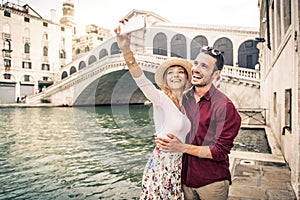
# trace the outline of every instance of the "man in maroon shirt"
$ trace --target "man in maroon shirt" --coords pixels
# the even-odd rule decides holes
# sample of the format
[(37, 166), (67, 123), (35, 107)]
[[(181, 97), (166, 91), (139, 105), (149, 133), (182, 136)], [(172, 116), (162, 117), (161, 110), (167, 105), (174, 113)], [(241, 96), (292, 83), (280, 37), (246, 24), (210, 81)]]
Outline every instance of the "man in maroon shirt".
[(228, 196), (229, 185), (231, 184), (231, 176), (229, 168), (229, 159), (228, 155), (233, 146), (233, 142), (240, 128), (241, 123), (241, 119), (235, 107), (229, 98), (216, 88), (211, 82), (219, 76), (224, 64), (224, 58), (219, 50), (205, 46), (195, 60), (192, 69), (192, 79), (191, 81), (193, 86), (185, 95), (182, 103), (192, 124), (192, 128), (186, 140), (186, 145), (173, 135), (169, 134), (169, 139), (156, 138), (156, 142), (162, 151), (169, 152), (180, 152), (184, 153), (183, 157), (182, 180), (185, 199), (218, 200), (226, 200)]

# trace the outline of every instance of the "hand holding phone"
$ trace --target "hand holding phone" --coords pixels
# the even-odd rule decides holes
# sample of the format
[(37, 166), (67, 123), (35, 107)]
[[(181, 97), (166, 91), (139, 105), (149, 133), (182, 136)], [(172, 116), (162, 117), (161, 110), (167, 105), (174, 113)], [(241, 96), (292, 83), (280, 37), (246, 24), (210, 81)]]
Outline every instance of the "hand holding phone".
[(145, 17), (141, 15), (139, 15), (134, 17), (133, 17), (128, 20), (123, 20), (121, 24), (120, 22), (120, 34), (124, 34), (137, 31), (142, 29), (145, 28)]

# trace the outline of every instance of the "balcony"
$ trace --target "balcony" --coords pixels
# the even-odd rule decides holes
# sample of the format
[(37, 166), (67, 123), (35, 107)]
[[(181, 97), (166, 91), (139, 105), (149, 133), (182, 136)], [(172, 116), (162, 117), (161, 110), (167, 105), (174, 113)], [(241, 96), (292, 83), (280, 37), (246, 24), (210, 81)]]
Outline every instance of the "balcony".
[(12, 50), (2, 49), (2, 56), (5, 58), (11, 58), (11, 54)]
[(30, 60), (30, 54), (28, 53), (23, 53), (23, 60)]
[(48, 63), (48, 56), (42, 56), (41, 61), (44, 62)]
[(2, 39), (5, 40), (11, 40), (11, 34), (3, 32), (2, 33)]
[(30, 37), (23, 37), (23, 43), (25, 44), (27, 44), (25, 43), (30, 44)]
[(41, 43), (42, 46), (48, 46), (49, 43), (48, 40), (42, 40)]

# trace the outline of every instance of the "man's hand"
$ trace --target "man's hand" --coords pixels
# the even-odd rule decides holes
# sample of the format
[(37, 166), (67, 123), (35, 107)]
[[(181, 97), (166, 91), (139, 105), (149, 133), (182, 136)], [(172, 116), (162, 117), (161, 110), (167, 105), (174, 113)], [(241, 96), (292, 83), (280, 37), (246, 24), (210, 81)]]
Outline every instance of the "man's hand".
[(181, 142), (177, 137), (172, 134), (167, 134), (168, 138), (161, 138), (155, 137), (155, 141), (160, 150), (164, 152), (177, 152), (184, 153), (186, 151), (187, 147), (187, 145)]

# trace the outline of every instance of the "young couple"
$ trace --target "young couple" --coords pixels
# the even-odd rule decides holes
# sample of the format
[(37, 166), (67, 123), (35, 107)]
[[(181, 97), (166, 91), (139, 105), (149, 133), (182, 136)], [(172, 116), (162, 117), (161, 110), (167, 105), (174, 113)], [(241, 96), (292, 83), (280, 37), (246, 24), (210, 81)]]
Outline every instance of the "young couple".
[(179, 58), (170, 58), (162, 63), (155, 73), (155, 82), (162, 89), (159, 90), (147, 79), (135, 59), (130, 47), (130, 34), (121, 35), (119, 25), (115, 30), (117, 41), (129, 70), (135, 81), (146, 97), (152, 102), (156, 137), (156, 146), (149, 159), (144, 170), (140, 199), (180, 199), (227, 200), (231, 176), (229, 169), (229, 160), (228, 155), (233, 146), (233, 142), (240, 128), (241, 119), (231, 100), (213, 86), (212, 81), (219, 76), (224, 64), (224, 58), (219, 50), (208, 47), (203, 47), (193, 64)]

